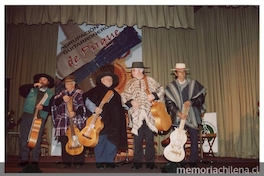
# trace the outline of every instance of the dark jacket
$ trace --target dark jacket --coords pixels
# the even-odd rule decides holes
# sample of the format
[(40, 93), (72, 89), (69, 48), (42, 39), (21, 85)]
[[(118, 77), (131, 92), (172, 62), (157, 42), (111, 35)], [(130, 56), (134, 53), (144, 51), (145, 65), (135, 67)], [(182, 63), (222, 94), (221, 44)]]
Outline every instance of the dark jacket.
[(104, 124), (104, 128), (100, 131), (99, 135), (106, 134), (107, 134), (109, 141), (110, 141), (120, 150), (126, 150), (127, 148), (127, 140), (126, 123), (126, 119), (124, 109), (122, 106), (121, 101), (121, 97), (119, 93), (112, 88), (108, 88), (102, 84), (98, 84), (98, 85), (82, 95), (85, 101), (87, 97), (95, 104), (98, 108), (103, 98), (108, 91), (108, 90), (112, 90), (114, 92), (114, 96), (110, 99), (110, 101), (105, 103), (102, 109), (103, 109), (102, 114), (101, 112), (102, 121)]

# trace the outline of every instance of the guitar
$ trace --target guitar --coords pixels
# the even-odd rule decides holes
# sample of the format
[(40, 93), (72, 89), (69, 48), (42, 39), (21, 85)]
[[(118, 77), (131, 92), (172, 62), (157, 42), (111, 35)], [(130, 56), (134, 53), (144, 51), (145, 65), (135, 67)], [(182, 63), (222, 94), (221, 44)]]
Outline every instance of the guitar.
[[(37, 109), (36, 109), (34, 114), (34, 118), (33, 118), (31, 127), (28, 137), (28, 141), (26, 142), (28, 142), (27, 146), (30, 148), (34, 148), (37, 142), (39, 134), (39, 131), (42, 124), (42, 118), (38, 118), (38, 114), (39, 110)], [(46, 92), (43, 97), (38, 104), (44, 104), (44, 103), (48, 97), (48, 95)]]
[[(97, 53), (95, 58), (90, 62), (85, 64), (70, 74), (75, 76), (77, 85), (87, 77), (96, 71), (101, 67), (106, 65), (110, 63), (116, 59), (116, 58), (120, 58), (122, 55), (135, 46), (140, 43), (141, 43), (141, 39), (140, 39), (136, 30), (132, 27), (125, 27), (120, 33), (120, 34), (111, 41), (108, 45), (104, 47)], [(56, 85), (55, 90), (56, 94), (58, 94), (64, 87), (63, 82), (62, 84), (61, 82)]]
[[(67, 153), (69, 153), (71, 155), (79, 155), (84, 150), (84, 146), (81, 144), (80, 143), (77, 136), (80, 131), (77, 127), (74, 126), (73, 120), (71, 117), (69, 118), (70, 124), (67, 129), (66, 134), (68, 138), (68, 143), (67, 141), (66, 146), (65, 148)], [(70, 101), (67, 102), (67, 106), (68, 112), (69, 112), (73, 111), (72, 98), (73, 97), (70, 97)]]
[(151, 112), (152, 114), (155, 119), (155, 125), (159, 132), (160, 131), (166, 131), (170, 129), (172, 124), (171, 116), (168, 113), (165, 104), (161, 102), (154, 102), (152, 103)]
[[(159, 132), (160, 131), (165, 131), (169, 130), (172, 124), (172, 121), (170, 116), (167, 111), (165, 104), (162, 102), (158, 102), (152, 101), (152, 103), (151, 112), (155, 120), (155, 125)], [(144, 76), (144, 80), (146, 85), (146, 93), (149, 94), (150, 94), (150, 91), (148, 89), (148, 84), (146, 76)]]
[[(78, 135), (79, 140), (81, 144), (87, 147), (93, 147), (97, 145), (99, 138), (99, 134), (102, 129), (103, 129), (104, 125), (102, 121), (101, 122), (101, 117), (97, 114), (95, 113), (88, 118), (86, 122), (86, 125), (81, 131)], [(101, 102), (100, 103), (99, 108), (101, 108), (102, 109), (105, 103), (110, 101), (114, 94), (112, 90), (109, 90), (103, 98)]]
[[(181, 119), (179, 127), (174, 130), (170, 135), (170, 144), (166, 146), (164, 150), (164, 154), (165, 158), (173, 162), (179, 162), (183, 160), (185, 156), (184, 145), (186, 143), (187, 139), (186, 130), (184, 130), (185, 120), (183, 119)], [(189, 108), (183, 108), (182, 113), (185, 113), (183, 114), (188, 115)]]

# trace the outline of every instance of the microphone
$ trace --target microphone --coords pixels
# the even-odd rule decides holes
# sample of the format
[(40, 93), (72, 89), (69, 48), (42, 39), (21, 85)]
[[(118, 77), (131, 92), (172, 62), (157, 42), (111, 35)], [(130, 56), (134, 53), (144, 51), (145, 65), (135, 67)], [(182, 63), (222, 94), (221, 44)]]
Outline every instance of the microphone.
[(40, 88), (44, 86), (45, 85), (41, 83), (40, 82), (41, 86), (37, 85), (33, 87), (37, 88)]

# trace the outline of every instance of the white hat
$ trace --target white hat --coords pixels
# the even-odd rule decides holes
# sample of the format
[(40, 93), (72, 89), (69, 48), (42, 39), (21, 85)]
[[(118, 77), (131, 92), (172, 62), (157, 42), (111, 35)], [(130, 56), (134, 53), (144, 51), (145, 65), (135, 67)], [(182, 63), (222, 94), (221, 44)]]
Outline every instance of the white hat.
[(176, 63), (176, 64), (174, 69), (170, 69), (174, 71), (179, 70), (188, 70), (190, 69), (186, 69), (185, 63)]

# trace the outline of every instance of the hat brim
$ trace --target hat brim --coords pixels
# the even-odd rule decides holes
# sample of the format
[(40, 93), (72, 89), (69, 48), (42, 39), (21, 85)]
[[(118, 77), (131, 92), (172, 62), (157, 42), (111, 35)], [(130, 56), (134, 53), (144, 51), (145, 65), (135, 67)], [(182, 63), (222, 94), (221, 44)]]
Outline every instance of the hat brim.
[[(175, 76), (175, 72), (171, 72), (170, 75)], [(186, 75), (190, 75), (190, 73), (186, 73)]]
[[(149, 72), (144, 70), (144, 73), (151, 73)], [(131, 71), (126, 71), (126, 73), (131, 73)]]
[(191, 70), (189, 69), (171, 69), (171, 71), (184, 70)]
[(41, 74), (37, 74), (33, 77), (34, 83), (38, 82), (41, 77), (44, 77), (48, 79), (49, 83), (48, 88), (53, 88), (55, 86), (54, 79), (54, 78), (49, 75), (44, 73), (39, 73)]
[(150, 69), (150, 67), (125, 67), (128, 69), (137, 68)]
[(99, 84), (101, 83), (101, 78), (103, 78), (105, 76), (111, 76), (113, 80), (113, 83), (111, 87), (116, 87), (119, 83), (119, 78), (115, 73), (111, 72), (105, 72), (96, 77), (96, 83)]
[(73, 82), (77, 82), (74, 80), (65, 80), (67, 81), (62, 81), (62, 84)]

